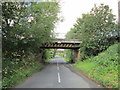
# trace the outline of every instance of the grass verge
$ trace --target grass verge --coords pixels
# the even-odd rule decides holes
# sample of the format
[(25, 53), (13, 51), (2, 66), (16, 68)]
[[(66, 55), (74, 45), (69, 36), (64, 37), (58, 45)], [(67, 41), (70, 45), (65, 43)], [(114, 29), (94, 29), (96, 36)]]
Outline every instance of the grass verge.
[(2, 88), (11, 88), (18, 84), (28, 77), (32, 75), (34, 73), (40, 70), (43, 66), (43, 65), (36, 61), (34, 66), (28, 66), (28, 67), (18, 71), (15, 72), (17, 73), (6, 78), (5, 76), (3, 80), (2, 83)]
[(2, 87), (2, 81), (0, 81), (0, 90)]
[(107, 88), (116, 88), (120, 87), (118, 85), (118, 65), (119, 67), (118, 58), (118, 44), (114, 44), (116, 45), (111, 46), (105, 51), (101, 53), (97, 56), (93, 57), (83, 61), (79, 61), (74, 64), (73, 66), (79, 70), (85, 73), (85, 75), (86, 73), (88, 77), (92, 78), (97, 81), (101, 83), (102, 83), (103, 86)]

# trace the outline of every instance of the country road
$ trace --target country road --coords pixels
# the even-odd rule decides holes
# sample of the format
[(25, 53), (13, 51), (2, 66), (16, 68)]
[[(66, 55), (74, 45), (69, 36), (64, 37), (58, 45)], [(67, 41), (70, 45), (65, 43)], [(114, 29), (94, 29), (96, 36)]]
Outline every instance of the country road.
[(15, 87), (16, 88), (103, 88), (103, 87), (92, 81), (87, 78), (81, 74), (76, 73), (76, 71), (69, 68), (70, 65), (69, 64), (65, 64), (67, 63), (63, 60), (64, 59), (58, 56), (57, 56), (52, 60), (50, 62), (50, 64), (49, 64), (43, 69), (41, 71), (34, 74), (23, 82)]

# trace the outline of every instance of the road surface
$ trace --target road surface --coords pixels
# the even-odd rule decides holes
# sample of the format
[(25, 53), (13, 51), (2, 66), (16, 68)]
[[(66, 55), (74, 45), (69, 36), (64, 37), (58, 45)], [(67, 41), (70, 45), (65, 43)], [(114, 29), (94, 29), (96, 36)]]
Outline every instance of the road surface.
[(30, 77), (27, 79), (22, 83), (16, 86), (15, 88), (101, 88), (103, 87), (94, 82), (90, 80), (81, 74), (76, 73), (76, 71), (70, 69), (69, 66), (71, 65), (65, 64), (67, 63), (63, 60), (64, 59), (58, 56), (57, 56), (52, 60), (50, 62), (50, 64), (49, 64), (42, 70), (41, 71), (34, 74)]

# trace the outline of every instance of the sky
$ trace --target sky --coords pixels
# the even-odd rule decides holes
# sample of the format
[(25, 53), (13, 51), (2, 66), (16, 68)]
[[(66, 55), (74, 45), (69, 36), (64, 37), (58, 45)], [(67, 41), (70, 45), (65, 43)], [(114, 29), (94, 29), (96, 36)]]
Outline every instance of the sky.
[(62, 33), (58, 35), (57, 38), (64, 38), (64, 36), (69, 30), (70, 32), (70, 30), (76, 22), (77, 18), (81, 17), (83, 13), (89, 13), (92, 7), (93, 9), (95, 3), (97, 6), (101, 4), (99, 3), (104, 3), (105, 5), (109, 5), (110, 9), (112, 9), (112, 13), (118, 17), (118, 0), (59, 0), (60, 4), (59, 2), (60, 6), (60, 11), (61, 11), (59, 15), (59, 16), (64, 18), (64, 21), (56, 24), (55, 32), (58, 33)]

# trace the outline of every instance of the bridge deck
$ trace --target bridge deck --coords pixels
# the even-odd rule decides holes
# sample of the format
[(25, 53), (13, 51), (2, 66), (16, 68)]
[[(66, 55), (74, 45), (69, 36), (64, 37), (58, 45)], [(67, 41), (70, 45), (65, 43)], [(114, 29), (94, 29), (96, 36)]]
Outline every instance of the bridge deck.
[(77, 39), (59, 39), (55, 40), (57, 39), (53, 40), (53, 42), (58, 42), (65, 43), (63, 42), (68, 43), (79, 43), (83, 42)]
[(52, 49), (54, 48), (57, 49), (79, 49), (80, 48), (79, 43), (80, 45), (81, 41), (74, 39), (56, 39), (58, 40), (54, 40), (50, 43), (47, 43), (40, 48)]

